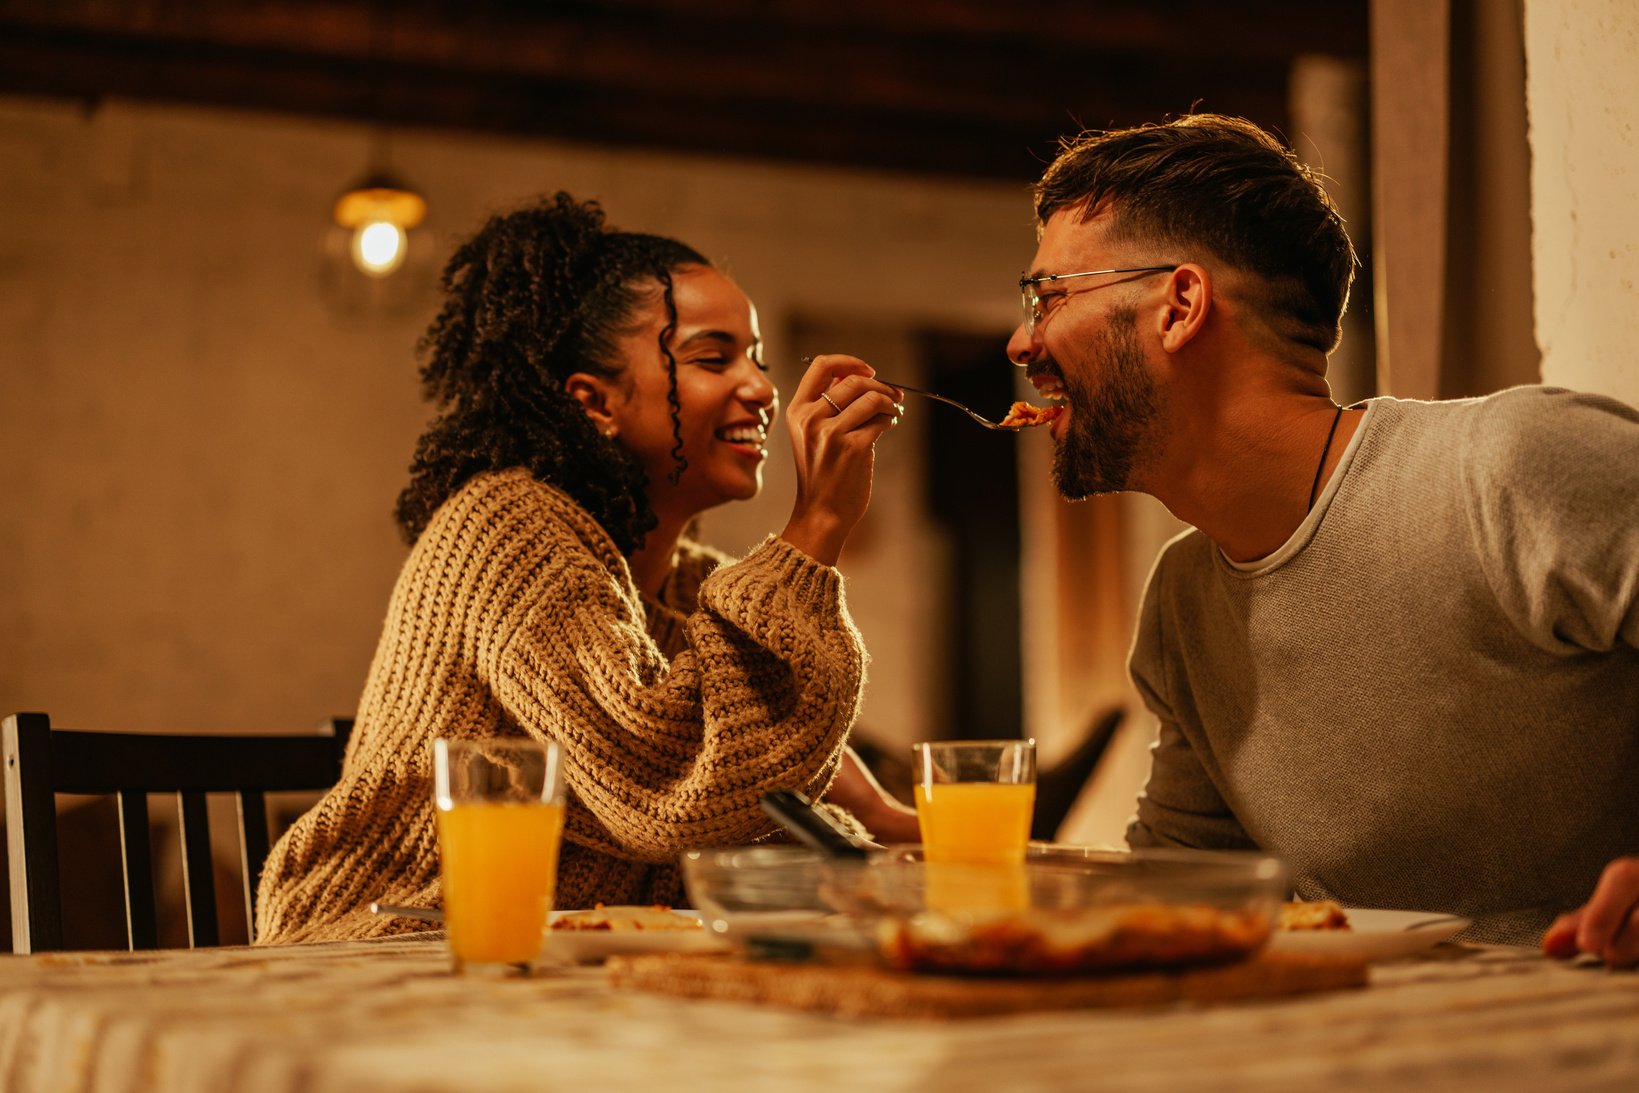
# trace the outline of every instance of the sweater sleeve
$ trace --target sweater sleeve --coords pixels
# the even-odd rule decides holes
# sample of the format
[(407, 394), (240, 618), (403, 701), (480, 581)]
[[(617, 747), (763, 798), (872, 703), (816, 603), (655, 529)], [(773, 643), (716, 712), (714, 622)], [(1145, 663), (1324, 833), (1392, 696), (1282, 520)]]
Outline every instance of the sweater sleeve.
[(1639, 410), (1608, 398), (1548, 388), (1522, 388), (1494, 398), (1492, 414), (1465, 438), (1462, 454), (1470, 524), (1476, 556), (1499, 605), (1521, 633), (1540, 648), (1563, 655), (1611, 650), (1619, 643), (1639, 648)]
[(1176, 548), (1170, 545), (1157, 561), (1146, 587), (1129, 664), (1131, 677), (1146, 706), (1159, 720), (1161, 731), (1153, 748), (1150, 777), (1138, 801), (1136, 816), (1127, 830), (1128, 845), (1135, 848), (1161, 846), (1218, 849), (1252, 848), (1254, 844), (1232, 812), (1204, 766), (1201, 757), (1185, 728), (1190, 701), (1187, 693), (1174, 694), (1175, 689), (1188, 688), (1169, 664), (1166, 628), (1168, 556)]
[(554, 553), (527, 617), (503, 647), (495, 672), (494, 691), (513, 720), (531, 734), (556, 740), (565, 751), (567, 782), (582, 808), (570, 810), (567, 839), (616, 857), (653, 862), (671, 861), (683, 848), (751, 842), (775, 829), (759, 807), (768, 788), (795, 788), (817, 798), (830, 785), (860, 700), (865, 660), (862, 643), (845, 610), (840, 575), (777, 538), (769, 540), (738, 562), (717, 567), (699, 584), (697, 609), (682, 618), (674, 656), (661, 649), (623, 566), (612, 570), (605, 556), (567, 544)]

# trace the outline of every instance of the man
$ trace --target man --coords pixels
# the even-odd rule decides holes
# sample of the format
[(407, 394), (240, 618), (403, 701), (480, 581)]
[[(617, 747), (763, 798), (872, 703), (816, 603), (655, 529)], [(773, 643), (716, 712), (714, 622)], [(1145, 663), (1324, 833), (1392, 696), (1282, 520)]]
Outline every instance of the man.
[(1151, 775), (1128, 836), (1132, 846), (1264, 847), (1291, 862), (1297, 895), (1367, 906), (1458, 912), (1476, 920), (1470, 938), (1518, 943), (1546, 942), (1555, 953), (1593, 952), (1613, 966), (1639, 963), (1639, 411), (1607, 398), (1525, 387), (1481, 399), (1431, 403), (1378, 399), (1347, 409), (1332, 403), (1325, 375), (1357, 261), (1341, 220), (1316, 178), (1262, 129), (1236, 119), (1200, 114), (1162, 125), (1085, 136), (1066, 146), (1035, 189), (1040, 243), (1024, 288), (1026, 316), (1007, 347), (1039, 390), (1066, 403), (1053, 428), (1057, 488), (1069, 499), (1125, 489), (1150, 493), (1195, 528), (1166, 546), (1149, 579), (1129, 665), (1137, 687), (1161, 724)]

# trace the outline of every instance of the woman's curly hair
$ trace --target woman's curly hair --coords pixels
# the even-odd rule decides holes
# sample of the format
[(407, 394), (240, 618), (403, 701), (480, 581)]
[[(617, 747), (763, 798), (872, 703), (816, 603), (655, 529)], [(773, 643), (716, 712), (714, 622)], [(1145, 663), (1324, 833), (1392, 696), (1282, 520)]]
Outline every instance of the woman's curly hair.
[(564, 491), (598, 520), (623, 553), (631, 554), (657, 522), (647, 498), (648, 481), (638, 460), (622, 446), (603, 436), (563, 386), (571, 373), (586, 372), (615, 380), (625, 371), (614, 341), (638, 327), (640, 311), (658, 281), (667, 318), (658, 339), (668, 372), (677, 478), (683, 471), (676, 364), (668, 343), (678, 321), (672, 295), (672, 271), (711, 264), (694, 249), (666, 237), (606, 229), (602, 207), (561, 193), (491, 219), (453, 254), (441, 277), (445, 303), (418, 344), (423, 392), (441, 411), (417, 442), (409, 484), (398, 497), (395, 516), (405, 538), (413, 544), (443, 502), (478, 473), (517, 467)]

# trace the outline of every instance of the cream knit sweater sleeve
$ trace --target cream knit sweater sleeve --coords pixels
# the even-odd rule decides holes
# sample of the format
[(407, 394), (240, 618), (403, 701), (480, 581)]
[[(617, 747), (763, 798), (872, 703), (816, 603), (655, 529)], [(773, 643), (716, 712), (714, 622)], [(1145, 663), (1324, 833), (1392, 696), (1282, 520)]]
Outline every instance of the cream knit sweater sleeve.
[(566, 496), (519, 470), (475, 477), (440, 509), (412, 550), (394, 590), (339, 784), (283, 836), (269, 857), (258, 899), (258, 940), (274, 942), (372, 936), (413, 926), (368, 915), (369, 901), (436, 904), (440, 896), (429, 752), (434, 738), (522, 734), (557, 742), (564, 751), (569, 809), (559, 868), (558, 905), (683, 901), (676, 860), (686, 848), (754, 842), (774, 832), (759, 806), (762, 793), (777, 786), (821, 795), (833, 778), (862, 694), (864, 648), (846, 610), (839, 574), (778, 539), (769, 539), (742, 560), (721, 563), (687, 544), (658, 604), (639, 596), (622, 555), (596, 522)]

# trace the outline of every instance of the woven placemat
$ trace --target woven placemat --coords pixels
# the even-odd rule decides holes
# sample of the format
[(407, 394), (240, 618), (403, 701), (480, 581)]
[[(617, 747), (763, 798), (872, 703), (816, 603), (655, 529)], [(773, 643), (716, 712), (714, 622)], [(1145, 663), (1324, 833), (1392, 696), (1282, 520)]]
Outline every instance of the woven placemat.
[(612, 985), (679, 996), (772, 1004), (851, 1017), (867, 1016), (942, 1019), (1073, 1008), (1154, 1006), (1182, 1002), (1206, 1004), (1362, 987), (1367, 983), (1367, 964), (1364, 960), (1264, 952), (1246, 961), (1218, 967), (1059, 979), (1012, 979), (909, 974), (861, 964), (838, 965), (749, 960), (742, 954), (653, 954), (612, 956), (606, 964)]

